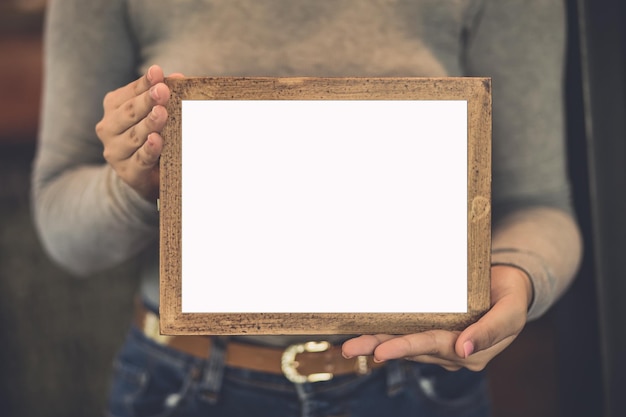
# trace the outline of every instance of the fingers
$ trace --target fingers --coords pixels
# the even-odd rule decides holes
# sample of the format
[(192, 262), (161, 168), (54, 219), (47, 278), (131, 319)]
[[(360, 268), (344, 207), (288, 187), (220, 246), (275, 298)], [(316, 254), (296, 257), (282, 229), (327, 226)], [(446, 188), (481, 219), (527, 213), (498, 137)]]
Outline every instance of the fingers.
[(160, 132), (165, 125), (168, 115), (165, 107), (170, 97), (170, 90), (164, 82), (163, 70), (155, 65), (150, 67), (144, 76), (106, 95), (103, 102), (104, 112), (103, 118), (96, 126), (96, 134), (103, 144), (103, 156), (121, 178), (143, 196), (150, 200), (155, 198), (158, 193), (159, 183), (158, 161), (163, 147), (163, 142)]
[(373, 355), (375, 361), (382, 362), (394, 359), (407, 359), (423, 363), (439, 365), (450, 371), (455, 371), (465, 366), (461, 360), (454, 351), (454, 343), (458, 333), (438, 330), (400, 336), (386, 335), (372, 335), (362, 336), (346, 341), (343, 346), (343, 355), (348, 358), (359, 355)]
[(158, 163), (163, 145), (163, 140), (160, 134), (156, 133), (152, 133), (147, 136), (147, 138), (145, 142), (137, 151), (134, 156), (138, 170), (150, 171)]
[(163, 82), (163, 73), (159, 66), (152, 65), (145, 75), (121, 88), (107, 94), (103, 100), (104, 118), (96, 127), (99, 134), (105, 137), (118, 135), (124, 132), (131, 126), (137, 123), (145, 117), (155, 105), (166, 105), (170, 95), (169, 89)]
[(126, 170), (125, 181), (129, 184), (141, 195), (151, 201), (158, 197), (159, 179), (158, 161), (163, 147), (163, 140), (159, 133), (150, 133), (145, 142), (133, 155), (129, 164), (122, 165)]
[(449, 371), (456, 371), (466, 366), (461, 364), (460, 364), (458, 360), (449, 360), (437, 357), (426, 355), (414, 356), (416, 357), (406, 358), (409, 360), (425, 364), (438, 365)]
[(362, 336), (345, 342), (343, 346), (344, 356), (349, 357), (357, 355), (373, 355), (375, 361), (380, 362), (396, 359), (405, 359), (422, 363), (439, 365), (448, 370), (455, 371), (464, 368), (476, 371), (482, 370), (492, 358), (502, 351), (514, 340), (515, 336), (506, 337), (494, 345), (479, 352), (466, 357), (458, 356), (454, 346), (460, 333), (442, 330), (434, 330), (420, 333), (400, 336), (381, 335), (371, 336)]
[(110, 163), (124, 160), (132, 156), (144, 143), (148, 135), (153, 132), (159, 132), (164, 126), (167, 119), (167, 113), (164, 107), (170, 97), (170, 90), (163, 82), (163, 73), (159, 66), (153, 65), (143, 77), (107, 95), (104, 102), (104, 117), (96, 126), (97, 135), (104, 144), (104, 157)]
[(104, 99), (104, 106), (116, 109), (118, 108), (128, 101), (146, 92), (153, 86), (163, 82), (164, 80), (163, 70), (157, 65), (152, 65), (143, 76), (136, 80), (107, 94)]
[(377, 360), (385, 361), (388, 360), (402, 358), (414, 359), (423, 356), (456, 359), (456, 354), (454, 350), (454, 346), (458, 333), (442, 330), (434, 330), (402, 336), (391, 339), (380, 345), (374, 350), (374, 355)]
[(105, 116), (97, 129), (102, 134), (106, 136), (114, 136), (121, 135), (130, 128), (146, 118), (155, 106), (164, 106), (170, 98), (170, 90), (165, 84), (159, 83), (137, 96), (130, 98), (118, 107), (110, 108), (105, 107)]
[(105, 146), (103, 154), (108, 163), (112, 163), (130, 158), (144, 143), (149, 134), (155, 132), (160, 132), (163, 128), (167, 120), (167, 112), (164, 106), (154, 106), (144, 118), (138, 122), (128, 127), (125, 131), (120, 134), (110, 134), (107, 139), (102, 139)]
[(346, 341), (342, 346), (342, 353), (344, 357), (349, 358), (357, 356), (368, 356), (373, 355), (374, 351), (378, 345), (387, 340), (394, 338), (396, 336), (379, 334), (380, 335), (363, 335)]
[[(398, 336), (381, 334), (377, 335), (365, 335), (346, 341), (342, 347), (343, 355), (348, 358), (361, 355), (373, 355), (375, 360), (380, 362), (395, 359), (405, 358), (426, 363), (436, 363), (448, 366), (456, 366), (454, 361), (458, 359), (454, 349), (454, 343), (457, 337), (458, 333), (441, 330), (435, 330), (414, 334)], [(444, 358), (451, 358), (450, 360)]]

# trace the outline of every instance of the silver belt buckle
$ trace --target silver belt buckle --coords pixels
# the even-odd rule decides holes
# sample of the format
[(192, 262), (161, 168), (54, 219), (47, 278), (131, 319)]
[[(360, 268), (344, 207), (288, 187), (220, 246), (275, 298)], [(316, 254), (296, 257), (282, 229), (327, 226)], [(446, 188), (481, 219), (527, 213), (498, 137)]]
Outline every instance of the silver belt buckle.
[(326, 341), (316, 342), (312, 341), (304, 343), (291, 345), (284, 350), (281, 359), (281, 368), (286, 378), (291, 382), (295, 384), (300, 384), (308, 382), (318, 382), (331, 380), (334, 375), (328, 372), (320, 373), (315, 373), (308, 375), (302, 375), (297, 370), (299, 364), (296, 359), (297, 355), (306, 352), (323, 352), (328, 350), (332, 345)]

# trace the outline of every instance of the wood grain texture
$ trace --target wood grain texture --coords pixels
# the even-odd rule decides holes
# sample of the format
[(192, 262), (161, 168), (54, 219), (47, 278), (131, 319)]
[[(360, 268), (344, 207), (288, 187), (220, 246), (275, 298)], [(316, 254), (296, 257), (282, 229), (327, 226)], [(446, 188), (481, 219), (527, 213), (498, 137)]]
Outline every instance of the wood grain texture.
[[(475, 321), (490, 308), (491, 195), (491, 79), (475, 77), (419, 78), (282, 78), (260, 77), (256, 78), (218, 77), (214, 78), (177, 78), (165, 79), (172, 92), (168, 107), (169, 120), (163, 131), (165, 145), (161, 160), (160, 227), (160, 299), (161, 333), (170, 335), (201, 334), (350, 334), (385, 333), (402, 334), (437, 328), (460, 330)], [(467, 203), (468, 223), (468, 313), (245, 313), (241, 314), (201, 313), (182, 313), (181, 304), (181, 185), (181, 100), (466, 100), (468, 104), (468, 199)]]

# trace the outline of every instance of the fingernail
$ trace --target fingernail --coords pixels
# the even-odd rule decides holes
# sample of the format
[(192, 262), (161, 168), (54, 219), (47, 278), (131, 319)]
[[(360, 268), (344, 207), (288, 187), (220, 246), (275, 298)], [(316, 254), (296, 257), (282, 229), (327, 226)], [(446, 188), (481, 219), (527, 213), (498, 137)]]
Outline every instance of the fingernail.
[(153, 80), (153, 73), (152, 73), (154, 66), (152, 66), (148, 69), (147, 73), (147, 77), (148, 81), (152, 82)]
[(348, 355), (343, 352), (342, 351), (342, 356), (346, 359), (350, 359), (353, 357), (349, 355)]
[(158, 118), (158, 114), (156, 110), (156, 106), (154, 107), (153, 107), (149, 115), (150, 119), (152, 120), (156, 120)]
[(467, 358), (474, 352), (474, 346), (473, 342), (468, 340), (463, 345), (464, 353), (464, 357)]
[(154, 100), (158, 100), (159, 98), (158, 90), (156, 85), (150, 89), (150, 95)]
[(375, 357), (373, 357), (373, 361), (376, 363), (381, 363), (386, 361), (384, 360), (378, 359)]

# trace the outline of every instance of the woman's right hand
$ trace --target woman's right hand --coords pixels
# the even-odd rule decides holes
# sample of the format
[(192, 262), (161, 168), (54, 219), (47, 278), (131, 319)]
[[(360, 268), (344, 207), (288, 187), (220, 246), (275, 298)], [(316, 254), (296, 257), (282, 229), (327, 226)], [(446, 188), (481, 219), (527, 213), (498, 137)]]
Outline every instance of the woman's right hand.
[(158, 197), (159, 187), (159, 158), (164, 144), (160, 133), (164, 126), (168, 115), (165, 106), (170, 96), (170, 89), (163, 83), (164, 77), (162, 69), (154, 64), (147, 71), (145, 75), (133, 82), (107, 94), (103, 100), (104, 114), (102, 120), (96, 124), (96, 132), (104, 147), (103, 156), (120, 178), (148, 200), (154, 201)]

